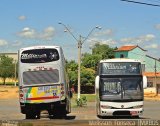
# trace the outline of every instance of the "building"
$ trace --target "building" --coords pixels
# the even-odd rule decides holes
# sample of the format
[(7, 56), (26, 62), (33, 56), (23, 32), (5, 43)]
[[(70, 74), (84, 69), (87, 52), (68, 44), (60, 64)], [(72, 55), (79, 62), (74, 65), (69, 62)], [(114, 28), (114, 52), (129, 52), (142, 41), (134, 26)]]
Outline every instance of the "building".
[(115, 51), (115, 58), (125, 58), (136, 59), (140, 60), (142, 64), (142, 68), (143, 74), (147, 76), (147, 86), (152, 92), (159, 93), (160, 95), (160, 60), (148, 55), (146, 55), (147, 50), (146, 50), (142, 48), (137, 45), (132, 45), (134, 46), (123, 46), (119, 48), (116, 50)]

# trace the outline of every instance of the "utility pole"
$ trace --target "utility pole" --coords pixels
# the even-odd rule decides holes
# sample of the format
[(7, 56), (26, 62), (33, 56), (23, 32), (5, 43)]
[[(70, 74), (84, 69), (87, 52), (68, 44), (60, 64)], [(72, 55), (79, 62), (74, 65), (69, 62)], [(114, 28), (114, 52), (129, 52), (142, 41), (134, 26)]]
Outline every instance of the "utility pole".
[(156, 66), (157, 68), (156, 62), (156, 58), (155, 61), (155, 81), (156, 93), (157, 95), (157, 74), (156, 76), (157, 71)]
[(81, 52), (82, 44), (81, 39), (81, 35), (79, 36), (78, 49), (78, 95), (77, 99), (80, 99), (80, 95), (81, 87), (80, 85), (81, 81), (80, 83), (81, 73)]
[(16, 75), (17, 67), (17, 63), (15, 59), (15, 87), (16, 85)]
[(68, 31), (73, 38), (77, 41), (78, 47), (78, 93), (77, 98), (79, 101), (80, 97), (80, 93), (81, 89), (80, 86), (81, 72), (81, 49), (83, 44), (88, 38), (95, 29), (99, 29), (100, 31), (101, 27), (97, 26), (93, 28), (92, 29), (87, 36), (88, 37), (84, 37), (86, 38), (82, 40), (82, 36), (80, 35), (78, 40), (74, 35), (69, 29), (66, 25), (60, 22), (57, 24), (59, 24), (65, 27), (65, 32)]

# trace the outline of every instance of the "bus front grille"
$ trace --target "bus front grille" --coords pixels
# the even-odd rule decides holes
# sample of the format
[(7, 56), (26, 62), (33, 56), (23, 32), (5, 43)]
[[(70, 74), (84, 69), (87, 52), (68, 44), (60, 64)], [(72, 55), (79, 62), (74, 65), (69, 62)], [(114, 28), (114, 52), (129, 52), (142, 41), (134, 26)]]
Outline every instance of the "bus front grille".
[(130, 116), (130, 114), (131, 116), (130, 111), (115, 111), (114, 113), (113, 111), (113, 116)]
[(59, 71), (56, 69), (52, 70), (48, 70), (34, 71), (29, 71), (23, 72), (23, 84), (27, 85), (36, 84), (42, 84), (51, 83), (55, 83), (59, 82)]

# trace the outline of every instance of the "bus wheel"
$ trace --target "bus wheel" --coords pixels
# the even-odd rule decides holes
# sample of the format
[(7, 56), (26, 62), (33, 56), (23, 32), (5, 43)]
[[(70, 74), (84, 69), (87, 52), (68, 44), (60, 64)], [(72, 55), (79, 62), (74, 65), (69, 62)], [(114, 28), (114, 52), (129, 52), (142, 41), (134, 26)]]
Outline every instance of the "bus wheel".
[(104, 119), (104, 117), (99, 115), (96, 116), (100, 119)]
[(54, 117), (57, 118), (66, 118), (66, 112), (62, 112), (60, 111), (55, 113), (54, 112)]
[(53, 114), (55, 118), (66, 118), (67, 113), (66, 110), (66, 106), (60, 106), (62, 107), (57, 107)]
[(26, 119), (36, 119), (36, 114), (30, 113), (26, 113)]
[(137, 116), (133, 116), (134, 119), (139, 119), (141, 117)]
[(36, 119), (40, 119), (40, 112), (37, 112), (36, 115)]

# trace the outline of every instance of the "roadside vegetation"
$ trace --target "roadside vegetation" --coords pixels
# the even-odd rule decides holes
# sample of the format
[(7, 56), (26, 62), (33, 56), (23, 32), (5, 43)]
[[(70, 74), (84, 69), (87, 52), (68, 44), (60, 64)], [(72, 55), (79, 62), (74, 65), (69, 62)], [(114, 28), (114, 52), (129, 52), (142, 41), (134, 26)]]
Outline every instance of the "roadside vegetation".
[[(15, 85), (15, 82), (5, 82), (5, 84), (2, 82), (0, 82), (0, 85), (12, 86)], [(16, 85), (18, 85), (17, 83)]]
[[(82, 103), (77, 103), (77, 94), (73, 94), (73, 96), (71, 100), (71, 106), (74, 108), (78, 107), (82, 107), (87, 106), (87, 103), (90, 102), (95, 102), (95, 97), (96, 99), (95, 94), (81, 94), (81, 97)], [(82, 99), (85, 98), (84, 100)]]
[(17, 69), (15, 73), (15, 64), (15, 63), (13, 59), (14, 58), (7, 57), (9, 56), (1, 55), (0, 56), (0, 77), (1, 81), (0, 79), (0, 84), (4, 85), (8, 84), (6, 85), (11, 85), (14, 83), (12, 82), (7, 82), (6, 84), (6, 79), (8, 78), (12, 78), (12, 80), (15, 76), (16, 73), (17, 76)]

